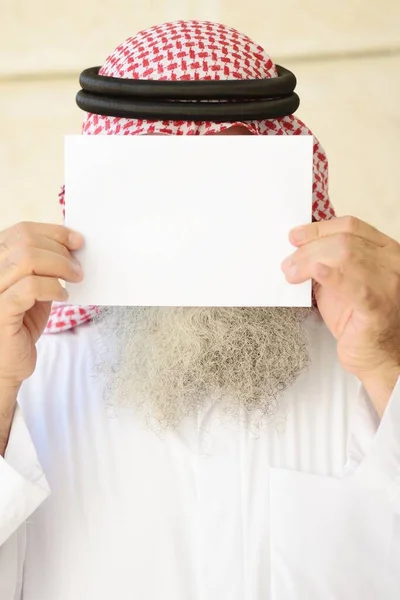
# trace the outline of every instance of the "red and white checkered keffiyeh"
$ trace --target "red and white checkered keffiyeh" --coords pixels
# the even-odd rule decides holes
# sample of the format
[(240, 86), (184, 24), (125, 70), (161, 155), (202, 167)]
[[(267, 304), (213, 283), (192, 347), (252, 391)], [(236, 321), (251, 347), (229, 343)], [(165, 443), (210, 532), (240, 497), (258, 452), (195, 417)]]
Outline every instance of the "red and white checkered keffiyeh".
[[(249, 38), (232, 28), (219, 24), (195, 21), (178, 21), (150, 28), (125, 41), (109, 56), (101, 70), (100, 75), (131, 79), (176, 80), (220, 80), (272, 78), (277, 76), (275, 65), (263, 49)], [(243, 125), (254, 135), (309, 135), (313, 133), (294, 115), (272, 120), (253, 121), (244, 123), (232, 123), (157, 121), (107, 117), (88, 113), (83, 124), (83, 135), (137, 135), (141, 134), (204, 135), (220, 132), (234, 125)], [(327, 158), (318, 140), (314, 138), (313, 220), (331, 219), (335, 215), (328, 196), (328, 167)], [(45, 333), (53, 333), (72, 329), (90, 320), (98, 312), (96, 307), (80, 307), (64, 304), (54, 304)], [(65, 193), (64, 187), (59, 197), (64, 211)]]

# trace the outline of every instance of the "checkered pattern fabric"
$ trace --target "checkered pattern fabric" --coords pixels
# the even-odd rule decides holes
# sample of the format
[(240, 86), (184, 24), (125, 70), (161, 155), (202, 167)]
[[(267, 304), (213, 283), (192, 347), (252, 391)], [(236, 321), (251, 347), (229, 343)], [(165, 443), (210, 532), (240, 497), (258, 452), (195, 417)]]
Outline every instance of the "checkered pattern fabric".
[[(100, 71), (100, 75), (131, 79), (170, 80), (239, 80), (277, 77), (276, 67), (271, 59), (262, 48), (245, 35), (230, 27), (205, 21), (176, 21), (147, 29), (122, 43), (108, 58)], [(83, 124), (83, 135), (129, 135), (152, 134), (183, 135), (205, 135), (220, 132), (234, 125), (243, 125), (254, 135), (313, 135), (307, 126), (294, 115), (273, 120), (227, 123), (174, 121), (155, 121), (108, 117), (88, 113)], [(326, 155), (318, 140), (314, 136), (313, 183), (313, 200), (312, 211), (314, 220), (330, 219), (335, 215), (328, 194), (328, 164)], [(68, 330), (88, 321), (97, 313), (97, 307), (79, 307), (55, 304), (45, 332), (50, 333)], [(65, 188), (60, 193), (60, 203), (65, 209)]]

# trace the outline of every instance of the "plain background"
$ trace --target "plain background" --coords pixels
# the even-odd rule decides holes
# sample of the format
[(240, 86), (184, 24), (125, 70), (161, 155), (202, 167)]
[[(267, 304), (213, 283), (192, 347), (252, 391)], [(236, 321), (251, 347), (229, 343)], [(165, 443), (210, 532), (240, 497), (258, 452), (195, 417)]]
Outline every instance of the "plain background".
[(400, 0), (245, 0), (93, 0), (60, 2), (52, 0), (0, 0), (0, 110), (1, 118), (0, 153), (0, 229), (20, 220), (62, 221), (57, 199), (63, 176), (63, 134), (80, 132), (82, 114), (75, 104), (79, 73), (86, 67), (100, 65), (119, 43), (143, 28), (169, 20), (195, 18), (222, 22), (242, 30), (263, 46), (275, 61), (294, 71), (298, 78), (298, 91), (302, 102), (298, 114), (320, 139), (329, 156), (331, 197), (338, 214), (355, 214), (400, 240)]

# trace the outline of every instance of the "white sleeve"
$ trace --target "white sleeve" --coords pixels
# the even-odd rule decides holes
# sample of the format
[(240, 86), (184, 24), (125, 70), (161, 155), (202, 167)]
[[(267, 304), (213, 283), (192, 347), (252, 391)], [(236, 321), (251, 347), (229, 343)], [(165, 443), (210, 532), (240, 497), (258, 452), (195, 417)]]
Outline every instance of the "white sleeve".
[(22, 586), (22, 575), (25, 547), (25, 539), (24, 524), (26, 520), (50, 494), (49, 486), (38, 460), (34, 446), (19, 407), (17, 407), (13, 421), (5, 457), (0, 457), (0, 600), (20, 600), (20, 593)]
[[(378, 489), (385, 490), (389, 496), (391, 502), (395, 503), (400, 508), (400, 377), (381, 420), (376, 417), (376, 424), (371, 426), (371, 422), (364, 427), (367, 434), (368, 443), (355, 445), (354, 440), (351, 449), (353, 456), (353, 463), (355, 464), (354, 477), (369, 486)], [(361, 389), (361, 394), (364, 400), (364, 405), (371, 404), (365, 390)]]
[[(361, 556), (364, 569), (364, 579), (367, 572), (374, 574), (374, 585), (383, 590), (385, 585), (392, 586), (392, 592), (377, 593), (373, 598), (398, 599), (400, 587), (400, 377), (390, 398), (383, 416), (379, 418), (365, 389), (361, 386), (355, 426), (349, 439), (348, 450), (348, 461), (345, 474), (350, 488), (353, 483), (364, 491), (364, 495), (355, 508), (353, 522), (363, 527), (359, 537), (359, 548), (355, 550), (354, 556)], [(374, 516), (362, 516), (368, 505), (373, 506)], [(369, 567), (365, 558), (368, 553), (372, 557)], [(349, 531), (353, 525), (349, 522)], [(381, 569), (376, 568), (381, 562)], [(352, 540), (358, 538), (353, 535)]]
[(273, 588), (277, 598), (317, 600), (325, 599), (356, 600), (398, 600), (400, 596), (400, 379), (393, 392), (383, 418), (379, 420), (365, 391), (361, 388), (354, 425), (349, 440), (349, 458), (344, 478), (328, 477), (281, 469), (272, 470), (270, 491), (271, 561), (273, 568)]

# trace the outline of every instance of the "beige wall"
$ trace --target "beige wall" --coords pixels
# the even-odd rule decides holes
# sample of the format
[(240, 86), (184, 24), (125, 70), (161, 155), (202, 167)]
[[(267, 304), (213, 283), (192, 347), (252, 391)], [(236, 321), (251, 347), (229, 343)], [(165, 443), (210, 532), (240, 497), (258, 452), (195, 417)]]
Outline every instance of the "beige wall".
[(262, 44), (274, 59), (295, 71), (302, 104), (298, 113), (321, 140), (330, 157), (332, 199), (339, 213), (351, 213), (367, 220), (400, 240), (400, 0), (336, 0), (332, 2), (318, 0), (171, 0), (167, 2), (146, 0), (95, 0), (60, 2), (49, 0), (1, 0), (0, 9), (1, 34), (0, 57), (0, 112), (2, 119), (0, 142), (0, 229), (18, 220), (61, 221), (56, 198), (62, 179), (62, 156), (63, 134), (79, 132), (82, 115), (74, 103), (78, 74), (85, 67), (101, 64), (118, 43), (141, 28), (163, 21), (181, 18), (196, 18), (221, 21), (241, 29)]

